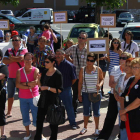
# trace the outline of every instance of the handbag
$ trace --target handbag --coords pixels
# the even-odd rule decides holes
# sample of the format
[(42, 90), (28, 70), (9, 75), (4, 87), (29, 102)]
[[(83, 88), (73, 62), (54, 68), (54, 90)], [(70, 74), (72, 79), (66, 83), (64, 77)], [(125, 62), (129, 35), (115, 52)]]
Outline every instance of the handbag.
[(85, 88), (86, 92), (87, 90), (89, 100), (94, 103), (95, 103), (101, 100), (100, 94), (98, 92), (88, 93), (88, 91), (85, 78), (85, 71), (86, 67), (84, 67), (84, 76)]
[[(28, 89), (31, 91), (33, 98), (33, 104), (35, 107), (39, 107), (37, 106), (38, 104), (39, 99), (40, 97), (40, 93), (39, 95), (34, 97), (32, 91), (32, 89)], [(28, 83), (28, 79), (25, 71), (25, 68), (23, 68), (24, 73), (27, 81)]]
[[(65, 123), (65, 107), (61, 105), (60, 98), (59, 100), (58, 93), (58, 88), (57, 91), (57, 98), (56, 96), (53, 102), (53, 104), (48, 107), (46, 121), (53, 125), (60, 125)], [(55, 105), (55, 99), (57, 103)]]

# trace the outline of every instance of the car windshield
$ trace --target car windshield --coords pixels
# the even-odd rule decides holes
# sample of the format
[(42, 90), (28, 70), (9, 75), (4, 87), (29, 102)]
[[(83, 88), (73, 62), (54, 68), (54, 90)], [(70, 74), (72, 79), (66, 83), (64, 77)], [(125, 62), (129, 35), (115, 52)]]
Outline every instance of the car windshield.
[(130, 13), (121, 13), (119, 17), (122, 18), (131, 18), (132, 17)]
[(72, 38), (77, 38), (81, 32), (86, 32), (88, 34), (88, 38), (93, 38), (94, 37), (95, 29), (96, 28), (84, 27), (76, 27), (72, 29), (70, 36)]
[(2, 14), (12, 14), (12, 12), (10, 11), (1, 11)]
[(23, 22), (16, 18), (12, 16), (6, 15), (5, 16), (15, 24), (23, 24)]
[(126, 30), (127, 31), (131, 31), (133, 35), (133, 40), (140, 40), (140, 27), (130, 27), (132, 28), (128, 28), (124, 30), (123, 35), (123, 40), (124, 38)]

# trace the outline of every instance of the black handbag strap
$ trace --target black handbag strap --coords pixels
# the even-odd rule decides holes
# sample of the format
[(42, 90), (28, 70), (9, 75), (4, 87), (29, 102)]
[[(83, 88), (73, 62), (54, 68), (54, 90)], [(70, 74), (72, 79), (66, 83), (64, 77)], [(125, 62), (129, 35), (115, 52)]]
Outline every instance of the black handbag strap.
[(80, 66), (79, 59), (77, 51), (77, 46), (76, 49), (76, 53), (78, 64), (80, 70)]
[[(21, 67), (22, 67), (18, 61), (17, 63), (21, 69)], [(13, 50), (12, 48), (13, 55), (16, 56)]]
[(129, 45), (125, 48), (126, 44), (126, 41), (124, 44), (124, 51), (122, 52), (125, 52), (128, 48), (130, 52), (132, 41), (131, 41)]

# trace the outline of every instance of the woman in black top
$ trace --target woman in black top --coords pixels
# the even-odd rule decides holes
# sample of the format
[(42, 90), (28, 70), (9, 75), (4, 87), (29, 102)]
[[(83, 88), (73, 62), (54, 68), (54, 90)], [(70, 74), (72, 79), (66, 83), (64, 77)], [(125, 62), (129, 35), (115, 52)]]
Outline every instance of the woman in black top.
[(1, 140), (6, 140), (5, 130), (4, 129), (4, 125), (6, 124), (5, 119), (5, 112), (4, 114), (5, 110), (6, 96), (6, 82), (9, 74), (7, 66), (3, 63), (2, 63), (1, 59), (2, 61), (3, 54), (1, 50), (0, 51), (0, 121), (1, 135)]
[[(62, 76), (60, 72), (54, 67), (56, 60), (54, 55), (53, 54), (51, 55), (47, 55), (45, 58), (45, 69), (41, 76), (40, 83), (38, 83), (42, 86), (40, 87), (41, 91), (41, 95), (38, 104), (37, 124), (36, 133), (34, 140), (46, 140), (46, 138), (42, 135), (43, 125), (44, 120), (47, 113), (47, 110), (50, 105), (53, 104), (54, 101), (57, 95), (57, 90), (59, 94), (63, 89), (62, 84), (63, 86), (62, 80)], [(51, 136), (49, 140), (57, 140), (58, 125), (54, 125), (50, 124), (51, 134)]]
[(121, 98), (121, 110), (119, 111), (120, 115), (122, 121), (125, 121), (125, 123), (127, 134), (129, 140), (140, 140), (140, 58), (136, 58), (131, 62), (132, 72), (135, 77), (130, 78), (123, 94), (121, 96), (125, 98)]

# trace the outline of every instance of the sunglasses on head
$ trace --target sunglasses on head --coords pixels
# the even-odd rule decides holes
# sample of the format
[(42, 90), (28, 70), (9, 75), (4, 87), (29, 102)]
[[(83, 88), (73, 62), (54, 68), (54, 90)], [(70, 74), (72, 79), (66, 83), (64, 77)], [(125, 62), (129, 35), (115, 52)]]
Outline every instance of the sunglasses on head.
[(83, 38), (79, 36), (78, 38), (83, 40), (87, 38)]
[(45, 63), (49, 64), (50, 62), (49, 61), (45, 61)]
[(12, 42), (16, 41), (20, 41), (16, 39), (14, 39), (16, 40), (12, 39)]
[(119, 42), (113, 42), (113, 44), (119, 44)]
[(88, 62), (94, 62), (94, 60), (91, 60), (87, 59)]
[(121, 57), (118, 59), (127, 60), (127, 57)]

